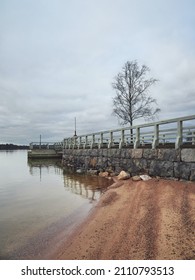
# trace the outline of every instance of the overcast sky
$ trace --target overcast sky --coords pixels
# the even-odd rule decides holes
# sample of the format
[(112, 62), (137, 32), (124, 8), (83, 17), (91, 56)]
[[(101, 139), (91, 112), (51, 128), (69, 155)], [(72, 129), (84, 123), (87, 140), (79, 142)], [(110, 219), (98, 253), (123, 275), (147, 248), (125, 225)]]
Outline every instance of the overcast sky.
[[(120, 127), (118, 121), (112, 114), (112, 98), (116, 95), (111, 85), (114, 77), (121, 69), (126, 61), (137, 60), (138, 64), (145, 64), (151, 69), (150, 76), (160, 80), (151, 90), (151, 95), (156, 98), (161, 109), (158, 120), (195, 114), (195, 0), (70, 0), (0, 0), (0, 143), (9, 143), (24, 144), (33, 141), (39, 141), (39, 134), (46, 141), (60, 141), (65, 137), (72, 136), (74, 132), (74, 117), (77, 117), (77, 135)], [(144, 119), (138, 122), (144, 123)]]

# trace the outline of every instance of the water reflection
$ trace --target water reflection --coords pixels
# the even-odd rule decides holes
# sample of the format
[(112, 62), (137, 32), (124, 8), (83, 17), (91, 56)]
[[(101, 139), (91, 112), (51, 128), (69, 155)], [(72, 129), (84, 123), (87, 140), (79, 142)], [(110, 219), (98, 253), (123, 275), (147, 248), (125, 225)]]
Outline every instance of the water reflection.
[(0, 259), (37, 259), (44, 258), (47, 253), (59, 247), (64, 238), (69, 235), (71, 231), (83, 221), (96, 202), (102, 192), (111, 182), (103, 178), (71, 173), (63, 169), (60, 160), (53, 159), (37, 160), (27, 160), (27, 151), (4, 152), (4, 151), (0, 153), (0, 250)]
[(28, 159), (28, 161), (29, 171), (32, 176), (39, 174), (40, 180), (41, 182), (42, 178), (42, 173), (43, 169), (47, 171), (48, 175), (49, 174), (51, 169), (53, 170), (56, 175), (61, 175), (63, 171), (62, 172), (61, 161), (58, 159)]
[(68, 190), (77, 195), (79, 195), (83, 197), (83, 198), (87, 198), (91, 201), (97, 200), (101, 194), (110, 184), (111, 182), (106, 179), (101, 177), (88, 175), (74, 174), (67, 174), (67, 171), (64, 171), (64, 187)]
[(70, 170), (64, 170), (59, 159), (39, 159), (35, 160), (35, 159), (28, 160), (29, 171), (32, 176), (39, 175), (40, 181), (42, 180), (42, 176), (47, 170), (47, 173), (51, 173), (51, 169), (57, 175), (63, 176), (64, 186), (65, 190), (77, 195), (81, 196), (82, 198), (89, 199), (91, 202), (97, 200), (100, 196), (111, 183), (111, 181), (107, 179), (101, 177), (89, 175), (75, 173)]

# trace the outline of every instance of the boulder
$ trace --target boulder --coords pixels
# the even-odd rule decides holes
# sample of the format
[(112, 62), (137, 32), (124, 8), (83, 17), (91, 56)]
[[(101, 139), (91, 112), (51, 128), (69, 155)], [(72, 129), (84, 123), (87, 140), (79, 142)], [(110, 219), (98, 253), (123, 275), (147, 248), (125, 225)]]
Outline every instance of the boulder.
[(98, 170), (90, 169), (91, 170), (87, 170), (87, 173), (91, 175), (97, 175), (98, 174)]
[(149, 177), (151, 176), (145, 175), (140, 175), (139, 177), (144, 181), (147, 181), (153, 178)]
[(125, 180), (130, 178), (130, 174), (124, 171), (121, 171), (117, 177), (118, 180)]
[(80, 174), (84, 172), (83, 171), (82, 169), (78, 169), (77, 168), (76, 173)]
[(101, 177), (108, 177), (109, 175), (109, 173), (107, 172), (100, 172), (99, 175)]
[(132, 177), (133, 182), (134, 181), (140, 181), (143, 180), (139, 177), (141, 176), (136, 176), (138, 175)]

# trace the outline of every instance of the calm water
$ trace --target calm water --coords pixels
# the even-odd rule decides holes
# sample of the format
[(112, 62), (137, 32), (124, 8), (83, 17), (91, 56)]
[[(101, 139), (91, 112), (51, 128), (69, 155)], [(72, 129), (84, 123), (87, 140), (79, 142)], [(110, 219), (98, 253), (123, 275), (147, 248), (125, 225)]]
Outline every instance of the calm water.
[(87, 215), (100, 196), (102, 191), (107, 187), (109, 183), (106, 179), (93, 176), (66, 174), (60, 166), (60, 162), (56, 160), (38, 160), (28, 161), (27, 156), (27, 151), (0, 151), (0, 259), (44, 259), (49, 258), (49, 253), (57, 250), (65, 239), (71, 232)]

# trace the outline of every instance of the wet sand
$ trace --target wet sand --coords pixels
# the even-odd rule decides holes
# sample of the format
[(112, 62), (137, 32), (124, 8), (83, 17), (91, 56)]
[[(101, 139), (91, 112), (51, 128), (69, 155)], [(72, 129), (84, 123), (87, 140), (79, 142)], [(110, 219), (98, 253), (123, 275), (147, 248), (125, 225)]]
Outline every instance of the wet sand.
[(112, 260), (117, 259), (141, 260), (148, 259), (160, 260), (167, 259), (173, 260), (182, 259), (195, 259), (195, 183), (160, 179), (161, 180), (153, 179), (145, 182), (143, 181), (134, 182), (131, 178), (127, 180), (115, 182), (101, 197), (99, 202), (87, 219), (71, 235), (61, 246), (59, 250), (52, 257), (52, 259), (61, 259), (72, 260), (76, 259), (99, 260), (108, 259)]

